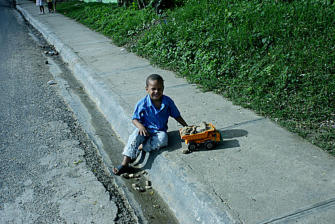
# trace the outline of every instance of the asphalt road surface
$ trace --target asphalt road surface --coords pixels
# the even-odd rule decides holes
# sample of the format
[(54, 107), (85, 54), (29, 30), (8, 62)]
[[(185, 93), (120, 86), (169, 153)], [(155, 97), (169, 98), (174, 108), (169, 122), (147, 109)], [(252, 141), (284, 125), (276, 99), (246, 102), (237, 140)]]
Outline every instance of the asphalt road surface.
[(101, 159), (94, 153), (96, 149), (78, 123), (73, 114), (59, 93), (58, 85), (49, 82), (53, 78), (46, 63), (47, 59), (43, 53), (44, 49), (36, 43), (29, 27), (25, 22), (6, 0), (0, 0), (0, 223), (134, 223), (138, 221), (133, 214), (131, 209), (117, 192), (102, 168)]

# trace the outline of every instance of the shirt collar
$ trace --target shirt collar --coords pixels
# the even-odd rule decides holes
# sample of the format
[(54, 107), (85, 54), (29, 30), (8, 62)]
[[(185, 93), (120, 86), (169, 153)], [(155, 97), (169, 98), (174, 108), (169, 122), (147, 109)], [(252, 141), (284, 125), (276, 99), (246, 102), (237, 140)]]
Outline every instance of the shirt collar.
[(147, 98), (146, 100), (149, 107), (152, 107), (158, 112), (164, 109), (166, 104), (166, 99), (164, 95), (163, 94), (162, 99), (161, 108), (159, 109), (157, 109), (153, 104), (151, 99), (149, 95), (147, 95), (146, 98)]

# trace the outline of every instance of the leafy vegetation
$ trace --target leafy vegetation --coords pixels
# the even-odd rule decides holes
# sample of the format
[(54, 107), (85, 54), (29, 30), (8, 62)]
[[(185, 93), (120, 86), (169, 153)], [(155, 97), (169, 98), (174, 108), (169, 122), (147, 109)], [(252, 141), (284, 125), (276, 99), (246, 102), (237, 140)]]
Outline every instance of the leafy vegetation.
[(255, 0), (246, 1), (230, 0), (186, 0), (179, 6), (158, 16), (152, 8), (139, 9), (134, 5), (127, 8), (118, 7), (114, 4), (67, 2), (57, 5), (59, 11), (112, 38), (115, 44), (124, 46), (157, 64), (175, 71), (192, 82), (198, 84), (205, 90), (214, 91), (230, 99), (235, 103), (251, 109), (264, 116), (269, 117), (283, 126), (333, 154), (335, 153), (335, 5), (325, 1), (307, 0), (303, 1)]

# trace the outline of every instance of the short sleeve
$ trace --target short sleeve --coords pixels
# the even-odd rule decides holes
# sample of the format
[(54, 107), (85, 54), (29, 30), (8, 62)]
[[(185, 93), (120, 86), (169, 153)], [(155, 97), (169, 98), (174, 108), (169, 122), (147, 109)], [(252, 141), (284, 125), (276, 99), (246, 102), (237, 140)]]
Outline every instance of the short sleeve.
[(138, 102), (135, 107), (134, 114), (133, 112), (132, 120), (137, 119), (137, 120), (141, 120), (141, 114), (143, 106), (142, 108), (141, 103), (142, 102)]

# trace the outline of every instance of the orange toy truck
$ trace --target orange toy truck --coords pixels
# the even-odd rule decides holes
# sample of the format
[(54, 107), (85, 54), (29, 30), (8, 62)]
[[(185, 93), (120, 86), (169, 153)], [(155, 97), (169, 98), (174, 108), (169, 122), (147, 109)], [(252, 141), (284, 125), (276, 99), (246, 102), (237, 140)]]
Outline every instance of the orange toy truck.
[(185, 142), (188, 146), (188, 150), (192, 151), (196, 150), (196, 148), (202, 144), (204, 145), (206, 149), (210, 149), (209, 150), (214, 148), (216, 144), (220, 142), (221, 138), (220, 132), (216, 130), (213, 124), (210, 123), (208, 124), (210, 128), (202, 132), (193, 134), (184, 134), (182, 133), (182, 129), (179, 130), (180, 132), (181, 139), (185, 140)]

